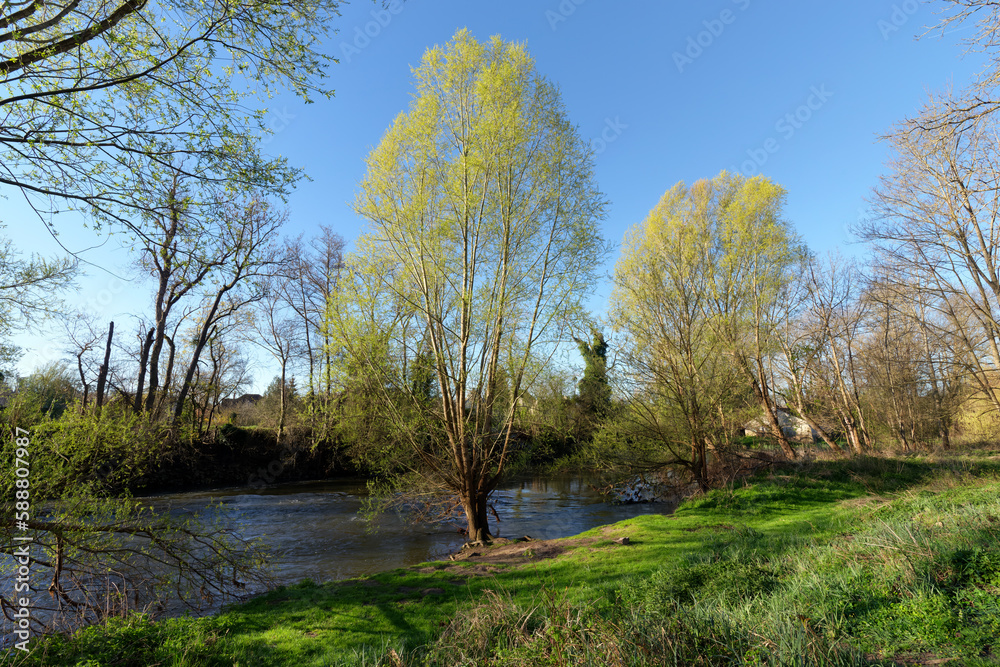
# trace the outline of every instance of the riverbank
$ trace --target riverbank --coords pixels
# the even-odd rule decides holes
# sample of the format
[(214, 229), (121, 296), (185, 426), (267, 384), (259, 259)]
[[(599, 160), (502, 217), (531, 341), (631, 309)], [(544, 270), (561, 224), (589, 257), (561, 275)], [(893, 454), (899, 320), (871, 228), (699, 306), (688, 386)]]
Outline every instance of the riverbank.
[(673, 515), (645, 515), (559, 540), (519, 542), (468, 551), (455, 560), (428, 563), (353, 580), (283, 588), (209, 618), (152, 621), (137, 618), (37, 643), (32, 655), (14, 665), (286, 665), (383, 664), (539, 665), (544, 664), (824, 664), (847, 665), (931, 664), (1000, 665), (1000, 492), (1000, 458), (994, 450), (919, 458), (865, 458), (788, 467), (683, 503)]

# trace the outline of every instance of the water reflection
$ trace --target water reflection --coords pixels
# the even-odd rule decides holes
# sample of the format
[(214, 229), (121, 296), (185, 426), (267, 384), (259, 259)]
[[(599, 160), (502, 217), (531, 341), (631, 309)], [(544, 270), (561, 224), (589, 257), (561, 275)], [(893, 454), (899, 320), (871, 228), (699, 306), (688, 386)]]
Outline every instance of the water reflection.
[[(177, 494), (144, 499), (161, 510), (185, 514), (201, 511), (214, 502), (228, 509), (235, 528), (249, 537), (260, 537), (270, 546), (273, 556), (272, 566), (278, 583), (292, 583), (306, 577), (318, 581), (355, 577), (444, 557), (460, 548), (465, 539), (457, 524), (423, 525), (410, 522), (406, 517), (391, 513), (379, 518), (377, 527), (370, 526), (357, 515), (368, 490), (361, 480), (342, 480), (283, 485), (250, 493), (243, 489)], [(491, 516), (491, 531), (505, 537), (531, 536), (540, 539), (564, 537), (641, 514), (667, 512), (672, 508), (663, 504), (611, 505), (591, 487), (591, 479), (576, 474), (551, 477), (515, 479), (496, 492), (493, 498), (500, 522)]]

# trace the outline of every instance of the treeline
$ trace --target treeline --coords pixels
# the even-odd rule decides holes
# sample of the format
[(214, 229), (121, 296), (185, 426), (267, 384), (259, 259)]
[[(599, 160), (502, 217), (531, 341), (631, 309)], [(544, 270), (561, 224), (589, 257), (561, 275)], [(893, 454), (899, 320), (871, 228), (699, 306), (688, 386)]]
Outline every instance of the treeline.
[[(886, 229), (898, 219), (892, 211), (865, 224), (878, 260), (869, 265), (834, 255), (822, 259), (811, 253), (782, 214), (785, 190), (761, 177), (747, 179), (724, 172), (713, 179), (672, 188), (644, 222), (629, 233), (615, 271), (610, 319), (620, 351), (618, 377), (624, 407), (599, 435), (602, 454), (650, 468), (676, 464), (687, 468), (703, 488), (709, 487), (709, 458), (724, 459), (744, 432), (769, 436), (792, 459), (799, 457), (791, 415), (805, 423), (806, 441), (822, 441), (835, 455), (861, 454), (886, 446), (907, 450), (950, 445), (954, 434), (976, 437), (992, 437), (997, 387), (990, 372), (991, 324), (974, 316), (962, 299), (973, 300), (968, 293), (942, 289), (943, 284), (958, 285), (972, 276), (968, 268), (939, 260), (934, 269), (942, 274), (935, 284), (920, 279), (915, 260), (909, 266), (891, 265), (885, 255)], [(988, 265), (993, 257), (985, 253), (971, 260)], [(953, 222), (973, 234), (968, 219)], [(932, 234), (913, 225), (913, 234)]]
[[(38, 430), (40, 443), (73, 463), (52, 491), (93, 480), (112, 493), (225, 484), (267, 483), (344, 473), (379, 474), (405, 470), (407, 457), (397, 449), (398, 430), (378, 412), (372, 374), (366, 375), (333, 339), (327, 310), (345, 270), (344, 240), (325, 225), (311, 238), (282, 239), (279, 234), (287, 215), (262, 199), (248, 199), (241, 204), (198, 205), (182, 186), (183, 176), (174, 174), (167, 189), (159, 192), (144, 234), (134, 245), (139, 285), (149, 285), (149, 311), (129, 322), (103, 323), (90, 313), (62, 304), (50, 314), (65, 346), (63, 359), (41, 366), (27, 376), (0, 378), (0, 420), (11, 429)], [(611, 393), (606, 371), (607, 345), (597, 328), (585, 340), (575, 339), (586, 365), (579, 382), (568, 368), (536, 368), (534, 382), (521, 398), (515, 429), (521, 463), (546, 462), (575, 453), (609, 412)], [(262, 395), (251, 394), (255, 353), (279, 371)], [(438, 394), (425, 367), (411, 364), (404, 372), (411, 387), (422, 385), (425, 396)], [(64, 265), (59, 284), (68, 285), (76, 266)]]
[[(324, 226), (314, 238), (280, 239), (287, 214), (261, 191), (234, 197), (226, 186), (194, 177), (181, 167), (162, 170), (134, 195), (143, 214), (134, 227), (134, 268), (151, 286), (148, 313), (115, 328), (81, 313), (63, 314), (69, 364), (49, 365), (6, 390), (4, 419), (29, 426), (72, 410), (76, 420), (142, 419), (156, 435), (160, 460), (170, 461), (240, 437), (233, 429), (257, 427), (273, 432), (275, 457), (320, 456), (326, 473), (339, 464), (381, 475), (403, 472), (460, 496), (486, 496), (512, 463), (572, 455), (593, 465), (652, 471), (679, 465), (704, 489), (713, 481), (710, 467), (744, 445), (744, 432), (770, 438), (788, 459), (800, 456), (802, 428), (836, 455), (858, 454), (888, 445), (905, 449), (950, 444), (955, 436), (991, 438), (1000, 400), (996, 384), (999, 272), (992, 109), (937, 99), (890, 135), (894, 161), (871, 197), (870, 216), (853, 230), (871, 252), (869, 260), (814, 256), (784, 216), (785, 191), (767, 178), (727, 174), (670, 189), (645, 221), (629, 232), (614, 271), (614, 292), (603, 323), (585, 313), (583, 299), (610, 247), (592, 230), (608, 205), (596, 188), (586, 147), (564, 123), (558, 93), (536, 71), (523, 48), (497, 41), (482, 45), (461, 31), (447, 47), (430, 50), (416, 83), (438, 86), (438, 100), (418, 98), (373, 153), (354, 208), (371, 226), (347, 258), (343, 239)], [(266, 398), (233, 403), (250, 390), (252, 350), (273, 360), (278, 372)], [(472, 128), (454, 127), (442, 109), (484, 103), (495, 109)], [(38, 284), (65, 285), (73, 266), (31, 263)], [(478, 76), (474, 63), (491, 63), (493, 93), (468, 93), (458, 84)], [(585, 363), (581, 378), (556, 359), (575, 343)], [(446, 153), (433, 139), (451, 133), (466, 148)], [(443, 65), (432, 60), (441, 52), (459, 59)]]
[(60, 418), (67, 410), (95, 419), (128, 419), (138, 415), (158, 429), (162, 455), (170, 459), (171, 448), (214, 440), (218, 427), (231, 419), (224, 411), (224, 399), (246, 393), (250, 388), (252, 347), (273, 360), (280, 369), (277, 414), (273, 424), (279, 445), (285, 430), (292, 365), (304, 372), (304, 414), (312, 445), (331, 441), (330, 408), (335, 395), (322, 325), (327, 301), (341, 269), (343, 240), (324, 226), (316, 238), (281, 240), (278, 233), (287, 215), (262, 197), (251, 197), (238, 202), (222, 202), (220, 193), (191, 192), (178, 171), (165, 189), (146, 192), (150, 205), (142, 233), (135, 239), (133, 258), (138, 284), (152, 285), (149, 310), (128, 323), (98, 322), (94, 316), (68, 308), (55, 316), (63, 329), (67, 359), (41, 368), (3, 390), (5, 422), (27, 429), (44, 419)]

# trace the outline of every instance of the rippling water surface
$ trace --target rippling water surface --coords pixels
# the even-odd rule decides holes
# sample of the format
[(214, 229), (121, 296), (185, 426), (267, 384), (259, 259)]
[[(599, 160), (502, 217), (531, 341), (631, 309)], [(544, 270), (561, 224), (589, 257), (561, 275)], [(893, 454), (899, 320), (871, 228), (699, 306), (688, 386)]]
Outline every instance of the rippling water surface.
[[(257, 491), (230, 489), (150, 497), (145, 499), (159, 509), (179, 513), (195, 513), (217, 502), (229, 510), (230, 519), (245, 536), (262, 538), (272, 550), (274, 573), (279, 583), (291, 583), (304, 578), (321, 581), (354, 577), (440, 558), (459, 549), (465, 538), (458, 532), (459, 524), (417, 525), (393, 513), (383, 514), (374, 529), (357, 514), (367, 493), (364, 483), (355, 479), (282, 485)], [(574, 474), (554, 477), (514, 480), (495, 493), (494, 500), (500, 522), (491, 517), (491, 531), (505, 537), (529, 536), (539, 539), (564, 537), (641, 514), (667, 512), (672, 508), (664, 503), (613, 505), (591, 488), (589, 479)]]

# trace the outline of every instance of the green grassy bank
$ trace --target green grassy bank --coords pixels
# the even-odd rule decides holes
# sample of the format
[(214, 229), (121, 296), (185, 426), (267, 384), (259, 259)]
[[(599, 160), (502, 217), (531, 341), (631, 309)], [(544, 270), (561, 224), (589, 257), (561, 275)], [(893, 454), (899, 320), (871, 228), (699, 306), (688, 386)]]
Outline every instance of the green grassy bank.
[(686, 502), (671, 516), (647, 515), (557, 541), (512, 543), (462, 560), (428, 563), (359, 580), (286, 587), (210, 618), (152, 621), (139, 617), (35, 643), (31, 655), (11, 661), (18, 665), (154, 666), (371, 665), (785, 665), (1000, 664), (1000, 457), (990, 450), (920, 458), (868, 458), (790, 466)]

